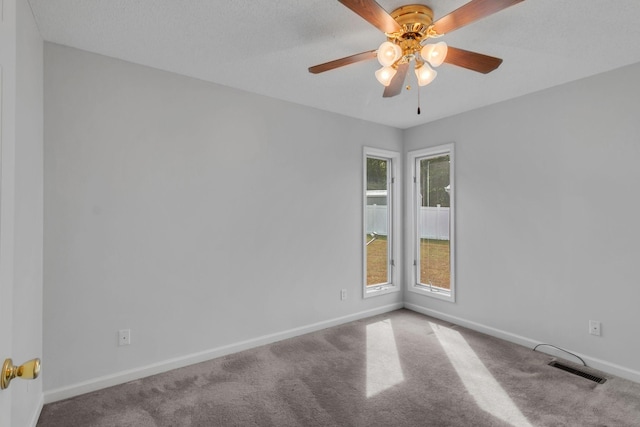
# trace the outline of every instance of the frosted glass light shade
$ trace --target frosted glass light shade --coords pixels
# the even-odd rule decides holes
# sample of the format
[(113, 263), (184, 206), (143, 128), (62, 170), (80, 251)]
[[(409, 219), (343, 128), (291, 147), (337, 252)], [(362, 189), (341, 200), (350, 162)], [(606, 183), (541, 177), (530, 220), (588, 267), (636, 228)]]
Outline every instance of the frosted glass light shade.
[(385, 66), (376, 71), (375, 75), (378, 81), (384, 86), (389, 86), (393, 78), (397, 72), (397, 70), (389, 66)]
[(384, 67), (390, 66), (398, 60), (402, 56), (402, 52), (401, 47), (397, 45), (388, 41), (384, 41), (379, 47), (377, 51), (377, 58), (380, 64)]
[(430, 83), (436, 78), (437, 72), (430, 67), (428, 63), (424, 63), (423, 65), (415, 69), (415, 73), (417, 77), (419, 86), (424, 86)]
[(439, 43), (425, 45), (421, 50), (421, 56), (424, 60), (429, 62), (433, 67), (437, 67), (441, 65), (444, 61), (448, 52), (448, 48), (445, 42), (437, 42)]

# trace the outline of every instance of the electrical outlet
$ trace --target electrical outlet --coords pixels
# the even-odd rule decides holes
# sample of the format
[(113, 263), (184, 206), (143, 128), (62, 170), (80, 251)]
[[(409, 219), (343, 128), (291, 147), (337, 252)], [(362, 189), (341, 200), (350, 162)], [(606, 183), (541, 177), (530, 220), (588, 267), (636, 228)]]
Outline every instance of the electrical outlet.
[(601, 325), (600, 321), (590, 320), (589, 323), (589, 332), (591, 335), (600, 336), (601, 334)]
[(122, 329), (124, 330), (119, 330), (119, 346), (130, 345), (131, 343), (131, 333), (130, 329)]
[(341, 300), (346, 300), (347, 298), (347, 289), (342, 289), (340, 294)]

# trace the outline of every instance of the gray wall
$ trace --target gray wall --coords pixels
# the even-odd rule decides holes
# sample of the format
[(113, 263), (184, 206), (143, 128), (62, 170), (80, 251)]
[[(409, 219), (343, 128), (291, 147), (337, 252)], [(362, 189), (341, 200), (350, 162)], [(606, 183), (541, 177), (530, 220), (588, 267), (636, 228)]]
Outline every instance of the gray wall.
[[(636, 329), (640, 322), (638, 278), (640, 274), (640, 202), (638, 186), (640, 179), (640, 86), (637, 80), (640, 68), (638, 64), (414, 128), (404, 133), (406, 151), (455, 141), (457, 222), (457, 301), (454, 305), (407, 292), (405, 300), (434, 314), (517, 341), (551, 343), (587, 356), (590, 364), (640, 380), (640, 343)], [(588, 335), (589, 319), (602, 321), (602, 337)]]
[[(363, 300), (361, 296), (362, 146), (401, 150), (401, 131), (255, 95), (57, 45), (45, 44), (45, 273), (44, 340), (46, 365), (45, 390), (71, 394), (84, 390), (81, 385), (97, 381), (103, 385), (124, 372), (314, 324), (400, 305), (401, 292)], [(132, 329), (132, 345), (117, 347), (117, 330)], [(349, 299), (340, 302), (341, 288), (348, 289)]]
[[(59, 398), (140, 374), (148, 367), (169, 368), (173, 360), (183, 361), (272, 335), (387, 309), (403, 300), (398, 293), (365, 300), (361, 299), (361, 158), (363, 145), (406, 151), (449, 142), (456, 142), (457, 224), (457, 301), (454, 305), (405, 292), (404, 299), (412, 307), (523, 343), (548, 342), (586, 355), (591, 363), (633, 377), (640, 373), (640, 343), (632, 338), (640, 317), (635, 307), (640, 291), (633, 281), (639, 274), (636, 218), (640, 216), (636, 185), (638, 181), (640, 89), (635, 80), (640, 64), (446, 119), (403, 132), (48, 43), (45, 47), (45, 254), (44, 356), (48, 367), (44, 390)], [(132, 328), (132, 346), (117, 347), (117, 330)], [(587, 335), (588, 319), (603, 321), (602, 338)], [(348, 288), (349, 300), (339, 301), (341, 288)]]

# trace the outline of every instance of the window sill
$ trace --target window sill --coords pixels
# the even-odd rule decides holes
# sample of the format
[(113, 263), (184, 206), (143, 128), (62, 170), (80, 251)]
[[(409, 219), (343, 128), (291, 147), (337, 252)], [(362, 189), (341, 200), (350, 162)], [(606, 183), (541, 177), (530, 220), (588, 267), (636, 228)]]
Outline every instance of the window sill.
[(452, 291), (445, 289), (425, 286), (419, 285), (411, 285), (408, 290), (415, 293), (438, 299), (451, 302), (455, 302), (455, 297)]
[(386, 294), (396, 292), (400, 290), (398, 286), (392, 285), (387, 284), (387, 285), (372, 286), (368, 286), (364, 291), (364, 298), (367, 298)]

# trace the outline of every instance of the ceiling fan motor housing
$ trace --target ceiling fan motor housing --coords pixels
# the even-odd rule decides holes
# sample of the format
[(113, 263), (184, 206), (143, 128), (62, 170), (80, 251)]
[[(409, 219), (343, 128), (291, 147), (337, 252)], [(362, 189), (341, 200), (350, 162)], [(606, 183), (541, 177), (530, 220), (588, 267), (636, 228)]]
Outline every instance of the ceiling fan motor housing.
[(403, 58), (400, 62), (405, 62), (414, 58), (416, 53), (422, 48), (421, 42), (426, 39), (435, 35), (432, 29), (433, 17), (433, 10), (425, 5), (413, 4), (403, 6), (396, 9), (390, 13), (394, 20), (402, 27), (401, 31), (393, 33), (387, 33), (388, 40), (400, 46), (402, 50)]

